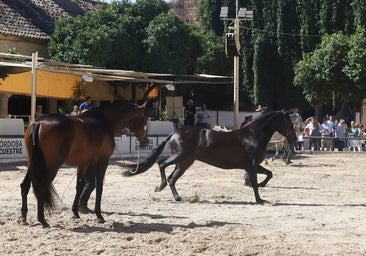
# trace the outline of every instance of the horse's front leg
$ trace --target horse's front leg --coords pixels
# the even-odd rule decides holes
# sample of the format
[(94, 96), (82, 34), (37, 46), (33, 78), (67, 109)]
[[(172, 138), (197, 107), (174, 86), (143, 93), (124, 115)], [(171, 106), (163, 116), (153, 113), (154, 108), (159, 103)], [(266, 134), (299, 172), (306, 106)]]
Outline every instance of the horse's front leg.
[(258, 191), (257, 174), (255, 170), (248, 172), (250, 173), (249, 177), (250, 177), (252, 187), (254, 192), (256, 203), (261, 204), (265, 203), (263, 202), (265, 201), (261, 199)]
[(77, 171), (76, 189), (76, 193), (72, 207), (72, 211), (74, 215), (74, 218), (80, 218), (78, 210), (80, 196), (82, 192), (85, 182), (84, 175), (86, 167), (84, 167), (78, 166)]
[(28, 168), (27, 172), (21, 184), (20, 183), (21, 191), (22, 202), (21, 213), (21, 217), (20, 221), (25, 225), (27, 224), (26, 218), (27, 220), (27, 214), (28, 210), (27, 203), (27, 196), (29, 192), (31, 184), (30, 170)]
[(265, 201), (261, 199), (259, 195), (258, 189), (257, 172), (258, 165), (255, 159), (252, 159), (251, 165), (246, 169), (247, 173), (247, 175), (246, 179), (250, 180), (251, 187), (253, 188), (254, 193), (256, 202), (259, 204), (263, 204), (264, 202)]
[(105, 174), (108, 164), (108, 162), (105, 162), (105, 163), (97, 165), (96, 168), (95, 172), (96, 174), (96, 193), (95, 208), (94, 210), (97, 217), (97, 222), (100, 223), (104, 223), (105, 221), (101, 213), (101, 201), (103, 189), (103, 182)]
[(266, 185), (273, 176), (272, 172), (265, 168), (260, 165), (258, 165), (257, 168), (257, 173), (265, 174), (266, 176), (265, 180), (262, 181), (262, 182), (258, 184), (258, 187), (265, 187)]
[(244, 185), (250, 187), (252, 187), (250, 175), (250, 173), (248, 173), (245, 169), (244, 171)]
[(291, 159), (292, 155), (296, 152), (294, 151), (295, 145), (289, 144), (286, 139), (286, 143), (283, 156), (282, 155), (282, 160), (287, 164), (288, 164), (292, 163)]

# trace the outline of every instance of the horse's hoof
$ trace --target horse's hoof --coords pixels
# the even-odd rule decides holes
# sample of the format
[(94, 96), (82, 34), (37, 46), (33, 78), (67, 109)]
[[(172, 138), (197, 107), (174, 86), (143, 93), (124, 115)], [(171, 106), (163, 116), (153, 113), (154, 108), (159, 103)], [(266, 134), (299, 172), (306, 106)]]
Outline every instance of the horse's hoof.
[(175, 199), (175, 201), (179, 202), (183, 200), (182, 199), (180, 196), (176, 196)]
[(85, 214), (95, 213), (94, 212), (94, 211), (90, 209), (86, 206), (82, 205), (79, 205), (79, 209), (78, 209), (80, 213)]
[(154, 190), (154, 192), (161, 192), (161, 190), (159, 186), (156, 186)]
[(105, 221), (103, 217), (102, 218), (98, 218), (97, 217), (96, 222), (101, 224), (105, 223)]
[(20, 224), (25, 225), (29, 225), (29, 223), (25, 220), (27, 219), (23, 217), (19, 217), (18, 221), (16, 221)]
[(50, 225), (45, 221), (41, 221), (42, 227), (45, 228), (50, 228)]
[(252, 188), (252, 185), (250, 181), (246, 181), (245, 180), (244, 185)]
[(260, 199), (261, 200), (257, 200), (256, 203), (262, 205), (267, 204), (265, 203), (270, 203), (268, 201)]

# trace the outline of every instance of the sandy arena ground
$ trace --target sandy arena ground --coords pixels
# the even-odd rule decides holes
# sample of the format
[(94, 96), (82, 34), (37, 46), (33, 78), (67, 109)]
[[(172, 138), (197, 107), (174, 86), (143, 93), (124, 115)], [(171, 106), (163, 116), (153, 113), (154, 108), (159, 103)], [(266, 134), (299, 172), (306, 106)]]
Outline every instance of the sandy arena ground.
[[(197, 161), (177, 183), (177, 188), (183, 198), (183, 202), (175, 203), (169, 188), (159, 193), (154, 193), (154, 188), (160, 181), (157, 164), (145, 174), (129, 178), (121, 176), (123, 161), (112, 161), (106, 175), (102, 204), (102, 210), (107, 223), (101, 224), (95, 223), (95, 214), (83, 214), (79, 220), (72, 219), (71, 206), (75, 191), (75, 168), (67, 167), (61, 169), (54, 182), (60, 197), (60, 204), (51, 215), (45, 216), (52, 228), (44, 229), (36, 222), (36, 202), (32, 190), (29, 195), (29, 203), (28, 226), (18, 224), (21, 202), (19, 185), (25, 174), (26, 167), (22, 165), (0, 166), (0, 199), (1, 203), (0, 218), (0, 255), (7, 255), (181, 255), (238, 255), (242, 256), (263, 255), (343, 255), (357, 256), (366, 255), (366, 153), (338, 153), (299, 154), (289, 167), (279, 160), (263, 165), (274, 172), (274, 176), (266, 188), (259, 189), (261, 197), (269, 202), (263, 205), (254, 204), (254, 196), (251, 188), (243, 186), (243, 170), (221, 170)], [(95, 198), (93, 192), (90, 203), (93, 207)]]

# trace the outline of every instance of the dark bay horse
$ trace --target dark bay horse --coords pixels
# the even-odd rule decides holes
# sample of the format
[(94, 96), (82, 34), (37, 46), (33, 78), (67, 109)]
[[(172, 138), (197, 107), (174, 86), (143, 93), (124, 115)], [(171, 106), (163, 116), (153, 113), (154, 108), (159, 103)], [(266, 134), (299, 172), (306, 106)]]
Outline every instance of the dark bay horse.
[(27, 128), (24, 138), (28, 156), (28, 169), (21, 186), (22, 205), (21, 212), (21, 220), (25, 224), (28, 210), (27, 197), (31, 184), (37, 199), (38, 221), (45, 227), (49, 226), (44, 217), (44, 208), (50, 209), (54, 207), (56, 194), (52, 182), (62, 164), (77, 165), (77, 178), (76, 195), (73, 203), (72, 210), (75, 217), (79, 218), (78, 207), (78, 201), (84, 185), (84, 176), (88, 166), (92, 165), (95, 169), (96, 189), (95, 213), (99, 222), (104, 222), (101, 212), (101, 201), (103, 186), (103, 181), (109, 160), (115, 148), (114, 136), (118, 134), (124, 127), (128, 127), (133, 134), (138, 138), (141, 148), (147, 144), (146, 119), (144, 112), (146, 103), (141, 106), (126, 102), (117, 102), (104, 105), (87, 111), (77, 116), (69, 116), (61, 114), (48, 114), (41, 117)]
[[(257, 203), (261, 203), (265, 202), (260, 198), (258, 191), (258, 187), (264, 187), (272, 177), (272, 172), (261, 166), (261, 162), (265, 159), (266, 153), (266, 147), (274, 132), (278, 131), (287, 139), (290, 144), (288, 157), (290, 157), (297, 140), (293, 125), (289, 116), (289, 112), (283, 111), (272, 111), (264, 114), (258, 117), (248, 124), (240, 129), (229, 132), (221, 132), (195, 127), (184, 127), (169, 135), (164, 142), (159, 145), (145, 160), (133, 167), (133, 171), (128, 171), (123, 174), (127, 177), (147, 171), (156, 161), (158, 162), (161, 176), (161, 183), (156, 191), (161, 191), (169, 184), (176, 201), (180, 201), (181, 197), (179, 196), (175, 187), (176, 182), (193, 163), (196, 159), (206, 163), (220, 168), (227, 169), (241, 168), (246, 170), (245, 179), (245, 185), (251, 185), (254, 191), (255, 199)], [(171, 150), (171, 156), (158, 159), (167, 142)], [(165, 168), (175, 163), (175, 168), (167, 180), (165, 172)], [(265, 180), (258, 184), (257, 177), (257, 173), (266, 174)]]

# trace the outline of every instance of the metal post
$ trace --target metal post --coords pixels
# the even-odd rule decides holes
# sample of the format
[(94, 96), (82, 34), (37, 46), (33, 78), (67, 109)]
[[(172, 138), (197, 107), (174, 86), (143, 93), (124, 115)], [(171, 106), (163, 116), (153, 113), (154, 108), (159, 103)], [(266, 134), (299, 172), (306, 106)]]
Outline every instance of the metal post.
[[(234, 98), (234, 125), (233, 129), (238, 129), (239, 127), (239, 120), (238, 122), (239, 116), (239, 65), (239, 56), (234, 56), (234, 94), (233, 92)], [(238, 37), (239, 37), (239, 20), (236, 16), (236, 18), (234, 22), (234, 30)], [(237, 5), (238, 0), (236, 2)], [(238, 9), (238, 4), (237, 7)]]
[[(227, 20), (234, 20), (234, 27), (229, 26), (229, 29), (233, 30), (235, 35), (235, 46), (237, 47), (236, 51), (240, 51), (240, 41), (239, 35), (240, 31), (240, 27), (239, 20), (253, 20), (253, 11), (249, 11), (245, 8), (240, 8), (239, 10), (238, 0), (236, 0), (236, 10), (235, 19), (228, 18), (228, 6), (221, 7), (220, 15), (220, 19)], [(234, 113), (234, 122), (233, 129), (238, 129), (239, 127), (239, 77), (240, 67), (239, 56), (234, 55), (234, 82), (233, 86), (234, 91), (233, 93)]]
[(234, 56), (234, 127), (232, 128), (237, 129), (239, 128), (239, 120), (238, 122), (239, 116), (239, 58), (238, 56)]
[(31, 91), (31, 122), (33, 122), (35, 121), (36, 103), (36, 72), (37, 72), (36, 68), (38, 57), (38, 52), (34, 52), (36, 53), (32, 53), (32, 77), (31, 86), (32, 84)]

